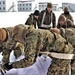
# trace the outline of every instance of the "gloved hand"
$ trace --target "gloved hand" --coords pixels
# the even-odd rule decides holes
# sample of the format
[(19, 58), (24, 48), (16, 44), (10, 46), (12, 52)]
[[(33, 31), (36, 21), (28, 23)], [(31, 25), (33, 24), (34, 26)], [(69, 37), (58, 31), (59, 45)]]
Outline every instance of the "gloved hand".
[(4, 68), (7, 70), (9, 70), (13, 68), (11, 63), (11, 65), (9, 65), (9, 62), (8, 62), (4, 64)]

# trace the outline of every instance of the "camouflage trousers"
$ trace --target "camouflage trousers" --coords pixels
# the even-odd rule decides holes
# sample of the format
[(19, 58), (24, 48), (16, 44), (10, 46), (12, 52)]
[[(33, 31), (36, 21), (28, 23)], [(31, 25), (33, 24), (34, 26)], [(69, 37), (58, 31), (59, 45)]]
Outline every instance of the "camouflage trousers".
[(51, 65), (48, 71), (47, 75), (69, 75), (69, 66), (67, 65), (64, 67), (59, 67), (55, 65)]
[(73, 61), (72, 59), (71, 66), (71, 75), (75, 75), (75, 58)]

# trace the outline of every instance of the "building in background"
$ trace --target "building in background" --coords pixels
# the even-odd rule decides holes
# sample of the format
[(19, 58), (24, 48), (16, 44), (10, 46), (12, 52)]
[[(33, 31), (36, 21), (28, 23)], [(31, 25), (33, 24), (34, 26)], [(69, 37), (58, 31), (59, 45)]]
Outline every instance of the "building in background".
[[(45, 1), (47, 0), (42, 1), (34, 0), (0, 0), (0, 12), (13, 12), (17, 11), (22, 12), (34, 12), (36, 9), (40, 11), (45, 10), (46, 7), (48, 2), (51, 2), (52, 4), (52, 0), (49, 0)], [(69, 11), (74, 12), (75, 12), (75, 7), (74, 9), (75, 5), (74, 3), (62, 3), (62, 7), (58, 7), (60, 6), (57, 4), (53, 4), (53, 6), (52, 10), (55, 11), (61, 11), (59, 10), (63, 9), (65, 9), (63, 8), (67, 6), (69, 9)]]
[(18, 5), (17, 8), (18, 6), (18, 11), (21, 12), (30, 12), (34, 10), (35, 6), (35, 1), (31, 1), (27, 0), (28, 1), (24, 0), (26, 1), (18, 1)]
[(0, 0), (0, 12), (5, 12), (6, 10), (6, 0)]
[[(46, 9), (47, 5), (48, 2), (38, 2), (38, 6), (37, 4), (38, 8), (38, 10), (41, 11)], [(54, 11), (58, 11), (58, 7), (59, 9), (58, 4), (53, 4), (53, 6), (52, 10)]]
[(59, 5), (57, 4), (53, 4), (53, 6), (52, 10), (55, 11), (59, 11)]
[(38, 5), (38, 10), (40, 11), (45, 10), (45, 9), (47, 6), (47, 2), (39, 2)]
[(73, 3), (62, 3), (62, 9), (64, 9), (64, 7), (68, 7), (70, 12), (75, 12), (75, 4)]
[(17, 0), (0, 0), (0, 12), (6, 12), (13, 11), (17, 11)]

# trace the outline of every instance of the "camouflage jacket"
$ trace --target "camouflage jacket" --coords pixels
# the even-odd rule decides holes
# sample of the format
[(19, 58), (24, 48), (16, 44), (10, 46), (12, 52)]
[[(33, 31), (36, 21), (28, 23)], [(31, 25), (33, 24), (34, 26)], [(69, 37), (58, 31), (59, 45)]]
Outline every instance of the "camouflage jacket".
[(2, 42), (2, 47), (1, 47), (3, 51), (2, 50), (3, 54), (2, 52), (3, 57), (2, 59), (3, 65), (4, 63), (9, 61), (10, 54), (12, 50), (10, 50), (12, 45), (9, 46), (10, 42), (8, 41), (10, 41), (12, 37), (11, 38), (12, 32), (13, 27), (8, 27), (6, 28), (5, 29), (7, 33), (7, 37), (5, 41), (6, 42)]
[(69, 19), (73, 22), (74, 22), (73, 18), (69, 12), (68, 13), (64, 13), (60, 14), (63, 15), (68, 19)]
[[(15, 43), (15, 45), (14, 49), (16, 49), (13, 51), (18, 50), (23, 50), (21, 49), (25, 50), (23, 52), (25, 53), (23, 53), (25, 56), (25, 58), (19, 61), (13, 62), (12, 65), (15, 69), (16, 68), (27, 67), (31, 65), (35, 62), (36, 57), (38, 56), (40, 51), (46, 51), (60, 53), (66, 53), (68, 54), (73, 53), (73, 49), (71, 44), (70, 43), (66, 43), (66, 40), (63, 38), (58, 34), (51, 32), (47, 30), (37, 29), (39, 30), (29, 27), (27, 30), (26, 27), (23, 31), (23, 36), (25, 41), (23, 43), (22, 41), (23, 45), (21, 44), (19, 46), (19, 44), (16, 46), (17, 43)], [(59, 72), (63, 73), (65, 73), (61, 75), (67, 75), (67, 74), (69, 71), (68, 67), (71, 61), (72, 60), (60, 59), (59, 59), (52, 57), (53, 61), (52, 59), (52, 63), (49, 69), (49, 73), (52, 75), (54, 73), (56, 75), (55, 73), (57, 73), (57, 75), (60, 75)], [(61, 71), (66, 70), (67, 70), (67, 73)], [(20, 54), (22, 54), (21, 52)]]
[[(15, 68), (21, 67), (25, 67), (29, 66), (33, 64), (35, 59), (36, 59), (36, 56), (38, 56), (40, 51), (46, 51), (60, 53), (65, 53), (70, 54), (68, 53), (73, 53), (73, 49), (70, 43), (66, 43), (66, 40), (59, 35), (51, 32), (47, 30), (43, 30), (39, 29), (37, 30), (29, 28), (30, 29), (25, 30), (27, 29), (24, 29), (23, 36), (25, 40), (24, 45), (25, 49), (24, 50), (25, 54), (24, 52), (25, 57), (26, 58), (19, 61), (12, 63), (13, 67), (17, 67)], [(71, 61), (71, 60), (60, 59), (54, 58), (52, 57), (53, 60), (49, 71), (51, 74), (53, 70), (54, 72), (55, 66), (57, 71), (58, 70), (59, 71), (61, 69), (66, 69), (68, 68), (64, 66), (68, 66)], [(64, 75), (66, 75), (65, 73)]]
[(61, 26), (58, 21), (57, 28), (69, 28), (74, 26), (73, 22), (71, 20), (67, 19), (64, 25)]
[[(75, 54), (75, 28), (65, 28), (67, 29), (62, 28), (60, 29), (61, 31), (61, 35), (68, 41), (66, 42), (70, 42), (74, 49), (73, 53)], [(71, 75), (75, 75), (75, 55), (73, 60), (72, 58), (71, 65)]]
[(75, 37), (75, 28), (69, 28), (63, 29), (65, 28), (60, 28), (61, 32), (61, 35), (66, 39), (68, 39), (66, 40), (72, 44), (72, 46), (75, 46), (75, 41), (74, 43)]
[[(12, 32), (14, 27), (8, 27), (4, 29), (6, 30), (7, 33), (7, 37), (6, 39), (5, 42), (2, 42), (1, 46), (2, 45), (1, 48), (3, 51), (2, 51), (3, 52), (2, 55), (3, 55), (2, 62), (4, 65), (5, 63), (10, 62), (10, 59), (9, 58), (10, 58), (10, 54), (12, 52), (12, 50), (14, 50), (14, 54), (16, 58), (19, 57), (21, 55), (21, 52), (20, 52), (21, 51), (21, 47), (20, 47), (20, 50), (15, 50), (16, 48), (15, 47), (18, 47), (16, 46), (17, 42), (16, 41), (14, 41), (14, 37), (12, 37)], [(22, 24), (18, 25), (19, 26), (21, 25), (22, 26), (24, 27), (24, 25), (22, 25)], [(17, 55), (15, 55), (16, 54), (16, 51), (17, 51)], [(11, 41), (12, 40), (12, 41)], [(20, 45), (19, 45), (20, 46)], [(19, 52), (18, 52), (19, 51)], [(20, 53), (20, 54), (19, 53)]]
[[(47, 10), (48, 9), (41, 11), (39, 21), (40, 24), (39, 25), (40, 28), (46, 28), (41, 26), (42, 25), (42, 21), (43, 19), (43, 24), (48, 25), (48, 27), (51, 23), (52, 21), (52, 27), (55, 28), (56, 26), (56, 18), (55, 14), (51, 11), (49, 14)], [(44, 20), (43, 17), (43, 15), (44, 16)], [(44, 14), (45, 14), (46, 15), (44, 15)]]
[(34, 17), (34, 14), (30, 14), (28, 18), (25, 23), (25, 25), (34, 25), (35, 29), (36, 27), (36, 22), (38, 27), (39, 23), (39, 20)]

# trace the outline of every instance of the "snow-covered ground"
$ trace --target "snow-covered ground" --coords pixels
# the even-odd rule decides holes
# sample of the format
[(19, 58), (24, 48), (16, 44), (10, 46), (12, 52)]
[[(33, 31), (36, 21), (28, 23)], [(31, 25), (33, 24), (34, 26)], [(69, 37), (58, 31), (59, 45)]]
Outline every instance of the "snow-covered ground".
[(28, 15), (32, 12), (2, 12), (4, 13), (0, 13), (0, 27), (5, 27), (14, 26), (18, 24), (24, 24), (26, 19), (28, 18)]
[[(4, 12), (2, 13), (1, 11), (0, 16), (0, 28), (4, 27), (8, 27), (13, 26), (20, 24), (24, 24), (26, 20), (31, 12)], [(54, 12), (56, 16), (56, 20), (57, 20), (59, 16), (62, 12), (58, 11), (60, 12)], [(12, 52), (11, 55), (10, 61), (14, 61), (14, 58)], [(75, 24), (75, 18), (74, 20), (75, 16), (75, 13), (73, 12), (71, 12), (72, 17), (73, 15), (74, 22)], [(0, 62), (2, 59), (2, 55), (0, 53)]]
[[(0, 16), (0, 27), (5, 27), (14, 26), (18, 24), (24, 24), (26, 20), (31, 12), (4, 12), (2, 13), (1, 11)], [(59, 12), (61, 11), (57, 12), (53, 12), (56, 14), (56, 20), (57, 20), (59, 16), (62, 12), (63, 11)], [(74, 18), (75, 18), (75, 13), (72, 12), (71, 14), (73, 17)], [(74, 20), (75, 20), (75, 19), (74, 19)]]

